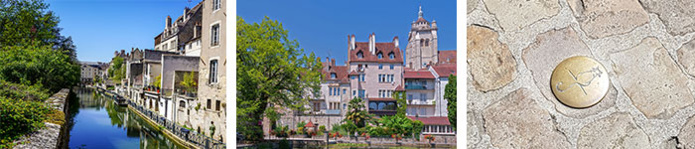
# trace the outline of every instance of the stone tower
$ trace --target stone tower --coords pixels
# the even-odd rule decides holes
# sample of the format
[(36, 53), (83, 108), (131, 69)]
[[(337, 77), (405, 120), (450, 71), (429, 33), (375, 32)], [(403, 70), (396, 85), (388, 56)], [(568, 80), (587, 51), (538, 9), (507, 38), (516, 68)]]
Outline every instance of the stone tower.
[(426, 68), (426, 65), (433, 64), (437, 63), (438, 59), (438, 46), (437, 29), (436, 21), (433, 20), (430, 25), (430, 22), (424, 19), (422, 10), (420, 5), (418, 15), (418, 19), (411, 24), (411, 29), (408, 35), (408, 42), (406, 50), (406, 67), (416, 70)]

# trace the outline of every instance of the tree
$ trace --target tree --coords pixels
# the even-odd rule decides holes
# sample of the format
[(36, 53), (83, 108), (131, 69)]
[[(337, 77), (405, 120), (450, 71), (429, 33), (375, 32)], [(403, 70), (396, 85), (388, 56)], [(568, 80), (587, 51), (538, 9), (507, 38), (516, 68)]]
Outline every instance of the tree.
[(69, 56), (60, 51), (51, 50), (49, 46), (29, 45), (31, 46), (10, 46), (0, 47), (0, 79), (5, 81), (27, 85), (39, 84), (48, 89), (52, 92), (56, 92), (61, 89), (75, 85), (79, 82), (81, 72), (80, 65), (77, 65), (71, 61)]
[(117, 56), (113, 58), (111, 62), (111, 66), (108, 71), (108, 73), (110, 77), (111, 80), (117, 83), (121, 82), (122, 79), (125, 78), (125, 73), (124, 58)]
[(73, 43), (72, 38), (63, 36), (59, 32), (63, 29), (58, 27), (59, 19), (53, 12), (48, 10), (49, 5), (43, 2), (43, 0), (2, 0), (0, 3), (0, 47), (11, 46), (49, 45), (51, 45), (52, 50), (63, 51), (72, 59), (72, 62), (77, 63), (76, 55), (75, 51), (76, 47)]
[(237, 60), (237, 127), (237, 131), (246, 136), (251, 140), (261, 140), (263, 135), (261, 124), (262, 116), (269, 110), (277, 111), (279, 107), (300, 112), (307, 109), (308, 99), (318, 97), (318, 93), (321, 75), (320, 71), (322, 67), (320, 60), (312, 52), (308, 55), (304, 54), (304, 50), (299, 48), (299, 42), (288, 39), (288, 33), (278, 21), (271, 20), (267, 17), (260, 23), (247, 24), (242, 17), (237, 17), (237, 42), (236, 46)]
[(397, 102), (397, 114), (395, 115), (402, 116), (406, 116), (407, 105), (406, 98), (406, 92), (404, 91), (395, 91), (392, 96)]
[(371, 120), (373, 116), (368, 113), (365, 108), (365, 106), (362, 99), (358, 97), (354, 97), (349, 103), (348, 106), (348, 110), (349, 110), (346, 114), (346, 118), (342, 121), (350, 121), (358, 127), (356, 128), (362, 128), (366, 126), (367, 122)]
[(456, 130), (456, 97), (456, 76), (452, 75), (449, 76), (449, 81), (445, 87), (445, 91), (444, 98), (447, 99), (448, 103), (447, 104), (448, 116), (450, 123), (454, 130)]
[(197, 86), (197, 74), (196, 76), (195, 72), (189, 72), (185, 74), (184, 73), (183, 79), (180, 83), (185, 89), (185, 90), (189, 92), (193, 92), (193, 91)]

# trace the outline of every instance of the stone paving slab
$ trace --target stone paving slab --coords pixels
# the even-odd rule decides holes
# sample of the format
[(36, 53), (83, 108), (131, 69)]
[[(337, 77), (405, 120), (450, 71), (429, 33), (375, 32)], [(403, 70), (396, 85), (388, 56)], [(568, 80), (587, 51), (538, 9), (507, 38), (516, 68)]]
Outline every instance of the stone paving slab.
[[(508, 63), (516, 63), (514, 75), (507, 83), (497, 83), (494, 89), (482, 90), (474, 84), (490, 78), (473, 77), (476, 75), (495, 72), (472, 72), (483, 70), (475, 67), (487, 66), (491, 70), (512, 68), (492, 67), (499, 63), (494, 56), (469, 53), (477, 51), (468, 51), (467, 95), (468, 119), (467, 134), (468, 148), (695, 148), (695, 59), (695, 1), (629, 0), (556, 0), (534, 1), (469, 0), (467, 16), (467, 28), (483, 27), (487, 33), (496, 35), (483, 38), (479, 38), (487, 34), (467, 32), (469, 40), (487, 39), (484, 45), (475, 45), (488, 48), (490, 53), (509, 50), (511, 55)], [(592, 107), (580, 109), (565, 106), (556, 99), (549, 88), (551, 72), (560, 61), (575, 55), (587, 56), (595, 59), (607, 69), (611, 84), (609, 91), (602, 101)], [(474, 66), (470, 60), (482, 60)]]

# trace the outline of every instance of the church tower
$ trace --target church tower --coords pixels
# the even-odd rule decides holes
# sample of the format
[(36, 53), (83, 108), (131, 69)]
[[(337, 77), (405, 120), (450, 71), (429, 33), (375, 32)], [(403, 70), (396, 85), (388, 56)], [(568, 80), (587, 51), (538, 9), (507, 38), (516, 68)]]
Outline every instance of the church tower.
[(424, 19), (422, 9), (420, 5), (418, 15), (418, 19), (411, 24), (411, 29), (408, 35), (408, 43), (406, 49), (406, 67), (416, 70), (422, 69), (429, 65), (437, 63), (438, 59), (438, 47), (437, 28), (436, 21), (433, 20), (430, 25), (430, 22)]

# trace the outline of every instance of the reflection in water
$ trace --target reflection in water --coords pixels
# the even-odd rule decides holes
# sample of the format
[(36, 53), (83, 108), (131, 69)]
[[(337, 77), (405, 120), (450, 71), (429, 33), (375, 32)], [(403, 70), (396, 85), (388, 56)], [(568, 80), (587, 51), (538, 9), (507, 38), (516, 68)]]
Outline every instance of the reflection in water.
[(157, 131), (156, 126), (152, 126), (126, 107), (122, 107), (114, 104), (112, 100), (100, 95), (91, 89), (83, 88), (74, 90), (76, 95), (69, 97), (69, 119), (67, 125), (70, 133), (68, 148), (94, 148), (105, 149), (114, 148), (118, 149), (123, 148), (184, 148), (166, 137), (159, 131)]

